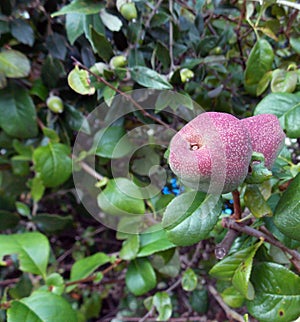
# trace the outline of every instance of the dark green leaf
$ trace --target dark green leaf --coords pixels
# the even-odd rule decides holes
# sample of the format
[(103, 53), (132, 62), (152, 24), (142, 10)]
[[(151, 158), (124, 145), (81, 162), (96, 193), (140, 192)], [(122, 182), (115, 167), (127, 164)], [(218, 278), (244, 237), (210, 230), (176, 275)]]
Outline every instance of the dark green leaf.
[(14, 50), (5, 50), (1, 52), (0, 53), (0, 72), (4, 74), (6, 77), (13, 78), (20, 78), (28, 76), (30, 72), (30, 63), (26, 56), (22, 53), (18, 51)]
[(42, 72), (41, 76), (44, 84), (49, 88), (54, 88), (61, 77), (65, 75), (65, 72), (63, 64), (57, 59), (52, 57), (53, 56), (49, 55), (48, 56), (44, 61), (43, 65), (42, 66)]
[(53, 17), (70, 13), (79, 13), (87, 15), (95, 14), (100, 12), (100, 11), (104, 6), (104, 4), (100, 2), (95, 2), (92, 0), (77, 0), (73, 1), (68, 5), (63, 6), (62, 9), (57, 12), (53, 13), (52, 16)]
[(11, 32), (14, 37), (19, 41), (24, 44), (31, 46), (34, 44), (34, 34), (33, 30), (29, 24), (22, 19), (16, 19), (11, 22)]
[(189, 96), (182, 94), (169, 91), (164, 91), (159, 94), (159, 95), (155, 104), (155, 111), (158, 112), (168, 107), (175, 111), (180, 108), (184, 107), (192, 110), (194, 109), (194, 105), (192, 100)]
[(37, 128), (35, 107), (31, 98), (29, 95), (27, 90), (22, 87), (18, 86), (14, 84), (11, 84), (3, 90), (0, 90), (0, 125), (5, 132), (9, 135), (15, 137), (24, 138), (28, 138), (36, 136), (38, 132)]
[(20, 219), (20, 217), (16, 214), (8, 211), (2, 210), (0, 210), (0, 231), (8, 229), (13, 228), (19, 223)]
[(54, 187), (58, 186), (66, 181), (70, 177), (72, 170), (72, 163), (70, 155), (70, 148), (63, 144), (57, 143), (53, 143), (49, 142), (47, 146), (43, 146), (39, 147), (34, 151), (33, 156), (34, 168), (36, 172), (40, 174), (44, 186), (49, 187)]
[(189, 301), (191, 304), (192, 309), (196, 312), (201, 314), (205, 314), (208, 310), (209, 304), (209, 300), (208, 293), (206, 289), (201, 289), (203, 290), (196, 290), (192, 292), (189, 298)]
[(221, 212), (221, 204), (218, 196), (209, 195), (199, 192), (189, 192), (181, 195), (172, 200), (168, 205), (164, 214), (162, 224), (167, 233), (167, 235), (171, 242), (177, 245), (190, 245), (198, 242), (206, 238), (216, 223)]
[(104, 34), (101, 34), (97, 32), (94, 28), (90, 27), (91, 36), (92, 42), (92, 44), (95, 49), (95, 50), (100, 57), (105, 61), (108, 62), (113, 55), (113, 50), (111, 44), (107, 39)]
[(51, 233), (51, 234), (59, 232), (71, 226), (73, 220), (72, 216), (62, 216), (54, 214), (39, 214), (34, 217), (33, 216), (33, 221), (37, 226), (40, 230), (46, 233)]
[(171, 248), (175, 247), (175, 245), (168, 240), (166, 232), (162, 229), (160, 225), (156, 225), (151, 227), (151, 228), (141, 235), (140, 240), (140, 249), (138, 253), (138, 257), (148, 256), (161, 251), (164, 251)]
[(77, 109), (70, 105), (66, 104), (65, 106), (64, 117), (65, 121), (69, 127), (73, 130), (78, 131), (80, 131), (87, 134), (90, 134), (90, 128), (89, 124), (87, 120), (81, 112)]
[(131, 215), (143, 214), (145, 211), (145, 207), (143, 198), (141, 193), (138, 187), (133, 182), (128, 179), (124, 178), (117, 178), (109, 181), (105, 189), (99, 194), (97, 199), (99, 207), (105, 212), (112, 215), (122, 216), (123, 215)]
[(66, 30), (68, 39), (71, 45), (73, 45), (77, 38), (80, 36), (84, 33), (83, 27), (84, 23), (84, 16), (83, 14), (75, 13), (70, 13), (66, 15)]
[(252, 276), (253, 276), (252, 280), (255, 289), (256, 295), (253, 301), (247, 301), (248, 312), (260, 321), (265, 322), (271, 321), (274, 322), (285, 322), (294, 320), (298, 318), (300, 314), (300, 296), (299, 292), (300, 286), (300, 278), (294, 273), (283, 266), (273, 263), (262, 263), (254, 266)]
[(154, 271), (149, 261), (145, 258), (139, 258), (141, 259), (136, 259), (130, 262), (126, 274), (126, 284), (128, 288), (134, 295), (138, 296), (146, 293), (152, 289), (156, 286), (156, 276)]
[(64, 60), (66, 56), (67, 50), (66, 44), (65, 37), (55, 32), (53, 33), (47, 37), (46, 42), (47, 48), (52, 57), (57, 59)]
[(284, 122), (285, 120), (284, 127), (286, 129), (286, 133), (288, 137), (293, 138), (299, 138), (300, 136), (300, 103), (299, 103), (289, 110), (285, 115)]
[(20, 262), (20, 269), (25, 272), (29, 272), (35, 274), (42, 275), (45, 279), (48, 262), (50, 250), (48, 239), (42, 234), (37, 232), (29, 233), (7, 235), (0, 235), (0, 258), (6, 255), (17, 254), (19, 258)]
[(171, 89), (173, 88), (171, 84), (166, 80), (166, 78), (159, 74), (155, 71), (146, 67), (141, 66), (137, 66), (130, 69), (132, 79), (138, 83), (139, 84), (147, 88), (158, 89)]
[(300, 241), (300, 236), (299, 232), (300, 226), (300, 199), (299, 195), (300, 187), (300, 173), (294, 179), (282, 196), (280, 200), (275, 209), (274, 222), (277, 227), (282, 233), (291, 238)]
[(8, 322), (42, 322), (46, 321), (65, 322), (78, 322), (76, 315), (71, 306), (64, 298), (60, 296), (50, 292), (40, 291), (36, 291), (29, 297), (23, 298), (17, 301), (13, 301), (12, 304), (7, 313), (8, 318)]

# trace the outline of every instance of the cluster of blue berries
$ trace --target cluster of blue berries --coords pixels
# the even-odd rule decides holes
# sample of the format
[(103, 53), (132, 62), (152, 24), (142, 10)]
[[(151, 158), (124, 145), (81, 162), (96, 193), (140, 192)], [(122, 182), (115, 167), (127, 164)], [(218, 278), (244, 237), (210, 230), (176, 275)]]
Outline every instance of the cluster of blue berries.
[(184, 191), (184, 187), (179, 185), (178, 180), (177, 178), (171, 178), (170, 180), (162, 190), (162, 193), (166, 195), (169, 194), (174, 194), (176, 196), (183, 192)]
[(224, 201), (223, 206), (222, 214), (231, 215), (233, 214), (233, 201), (232, 199), (227, 202), (225, 202)]

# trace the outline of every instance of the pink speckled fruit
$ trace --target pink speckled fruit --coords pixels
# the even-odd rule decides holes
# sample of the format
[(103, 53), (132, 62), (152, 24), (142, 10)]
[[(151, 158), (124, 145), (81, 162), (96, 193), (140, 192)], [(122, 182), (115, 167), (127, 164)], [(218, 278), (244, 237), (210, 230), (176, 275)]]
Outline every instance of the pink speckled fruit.
[(281, 127), (278, 119), (275, 115), (271, 114), (261, 114), (241, 120), (242, 124), (246, 127), (250, 135), (251, 142), (253, 151), (258, 152), (263, 154), (265, 158), (265, 163), (266, 167), (270, 169), (274, 163), (277, 156), (281, 150), (284, 144), (285, 134)]
[(248, 131), (243, 126), (240, 120), (229, 114), (214, 112), (209, 112), (201, 114), (184, 126), (173, 138), (170, 144), (170, 150), (169, 163), (172, 170), (182, 181), (185, 184), (204, 192), (215, 193), (226, 193), (234, 190), (243, 182), (247, 175), (252, 153), (251, 144)]

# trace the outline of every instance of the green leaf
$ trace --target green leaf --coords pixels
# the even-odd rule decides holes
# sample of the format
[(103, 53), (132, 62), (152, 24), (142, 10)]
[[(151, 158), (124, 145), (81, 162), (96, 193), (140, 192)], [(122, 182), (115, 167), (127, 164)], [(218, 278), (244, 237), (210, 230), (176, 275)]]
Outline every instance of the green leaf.
[(19, 41), (24, 44), (31, 46), (33, 45), (34, 41), (34, 34), (33, 30), (29, 24), (22, 19), (16, 19), (11, 22), (11, 32), (14, 37)]
[(260, 218), (264, 216), (272, 216), (272, 211), (270, 207), (266, 201), (265, 200), (257, 185), (247, 185), (246, 192), (245, 190), (244, 198), (245, 206), (248, 207), (250, 211), (256, 218)]
[(134, 295), (138, 296), (146, 293), (152, 289), (156, 286), (156, 276), (154, 270), (151, 265), (148, 259), (144, 258), (139, 258), (130, 262), (126, 274), (126, 284), (128, 288)]
[(245, 297), (240, 293), (239, 293), (235, 287), (232, 286), (227, 288), (221, 293), (221, 295), (223, 299), (226, 304), (233, 308), (238, 308), (242, 306), (245, 300)]
[(84, 24), (84, 16), (83, 14), (75, 13), (70, 13), (66, 15), (66, 29), (68, 40), (72, 46), (79, 36), (81, 36), (84, 32), (83, 28)]
[(294, 273), (283, 266), (273, 263), (261, 263), (254, 266), (252, 276), (253, 276), (252, 281), (255, 289), (256, 295), (253, 301), (247, 301), (247, 306), (249, 313), (260, 321), (265, 322), (269, 321), (276, 322), (285, 322), (294, 320), (298, 318), (300, 314), (300, 296), (299, 292), (300, 286), (300, 278)]
[(167, 292), (157, 292), (153, 297), (153, 304), (158, 312), (159, 314), (157, 318), (157, 321), (166, 321), (171, 317), (172, 313), (172, 305), (170, 297)]
[(244, 77), (246, 90), (249, 90), (250, 94), (256, 95), (256, 89), (263, 76), (269, 71), (271, 70), (274, 57), (273, 49), (267, 40), (260, 38), (256, 43), (252, 49), (246, 64), (245, 76)]
[(8, 229), (13, 228), (19, 223), (20, 219), (20, 217), (15, 213), (3, 210), (0, 210), (0, 231), (2, 231)]
[(284, 128), (286, 129), (286, 133), (288, 137), (293, 138), (299, 138), (300, 136), (300, 103), (291, 108), (285, 115), (284, 122)]
[(70, 176), (72, 172), (72, 161), (70, 157), (70, 148), (64, 144), (58, 143), (53, 143), (49, 142), (47, 146), (43, 146), (39, 147), (34, 151), (33, 156), (34, 168), (36, 172), (40, 174), (43, 183), (45, 187), (54, 187), (58, 186), (66, 181)]
[(236, 271), (244, 260), (245, 262), (246, 260), (250, 255), (250, 258), (252, 253), (257, 247), (259, 243), (252, 246), (245, 248), (234, 253), (226, 257), (222, 260), (221, 261), (216, 263), (209, 272), (210, 275), (221, 280), (231, 280), (233, 277)]
[(145, 210), (144, 200), (143, 199), (142, 194), (137, 186), (133, 182), (128, 179), (124, 178), (117, 178), (109, 181), (105, 189), (99, 194), (97, 199), (99, 207), (105, 212), (112, 215), (122, 216), (123, 215), (131, 215), (144, 214)]
[(91, 256), (83, 258), (75, 262), (71, 269), (71, 272), (70, 281), (76, 281), (85, 278), (89, 276), (97, 269), (101, 266), (111, 261), (111, 258), (107, 255), (104, 253), (100, 252)]
[(89, 73), (85, 70), (80, 70), (76, 65), (75, 68), (69, 73), (68, 78), (68, 83), (71, 88), (76, 92), (82, 95), (93, 95), (95, 92), (95, 87), (91, 86), (90, 82)]
[(121, 30), (123, 24), (121, 20), (115, 15), (113, 15), (109, 13), (104, 9), (103, 8), (100, 12), (100, 16), (103, 23), (110, 31), (117, 32)]
[(14, 84), (12, 84), (0, 91), (0, 125), (5, 133), (13, 137), (24, 138), (28, 138), (35, 137), (38, 132), (36, 120), (36, 113), (34, 104), (26, 89)]
[(159, 94), (159, 95), (155, 103), (155, 111), (156, 113), (168, 107), (175, 111), (180, 108), (183, 107), (193, 110), (194, 109), (194, 105), (192, 99), (187, 95), (169, 91), (164, 91)]
[(120, 158), (128, 154), (132, 150), (132, 146), (126, 134), (125, 130), (123, 126), (115, 126), (113, 125), (106, 128), (104, 128), (97, 132), (94, 137), (93, 148), (96, 148), (95, 154), (101, 157), (108, 158)]
[(286, 93), (271, 93), (264, 98), (255, 108), (254, 115), (263, 114), (268, 114), (268, 113), (276, 115), (278, 117), (282, 127), (286, 130), (288, 136), (292, 138), (298, 138), (300, 130), (300, 124), (297, 120), (299, 119), (299, 113), (300, 99), (298, 94)]
[(14, 50), (5, 50), (1, 52), (0, 53), (0, 72), (4, 74), (6, 77), (13, 78), (20, 78), (28, 76), (30, 72), (30, 63), (26, 56), (22, 53), (18, 51)]
[(101, 34), (97, 32), (94, 28), (90, 26), (90, 30), (92, 42), (92, 44), (94, 48), (97, 53), (104, 61), (108, 62), (113, 55), (113, 50), (111, 44), (107, 39), (104, 34)]
[(100, 2), (96, 2), (92, 0), (74, 0), (68, 5), (63, 6), (62, 9), (52, 14), (51, 16), (54, 17), (61, 15), (72, 13), (78, 13), (88, 15), (99, 13), (102, 8), (104, 7), (104, 4)]
[(295, 89), (297, 84), (298, 76), (296, 71), (286, 71), (282, 69), (277, 69), (273, 71), (272, 75), (271, 88), (272, 92), (285, 92), (292, 93)]
[(299, 232), (300, 228), (300, 200), (299, 196), (300, 184), (300, 172), (293, 180), (285, 192), (284, 192), (275, 209), (274, 216), (274, 222), (278, 229), (285, 235), (293, 239), (300, 241), (300, 236)]
[(218, 196), (208, 195), (206, 193), (196, 192), (187, 192), (173, 199), (168, 205), (164, 214), (162, 222), (163, 228), (166, 229), (168, 238), (171, 242), (177, 245), (182, 245), (182, 246), (194, 244), (206, 238), (216, 223), (221, 212), (221, 203)]
[(47, 48), (49, 52), (52, 57), (60, 60), (64, 60), (65, 58), (67, 53), (66, 40), (64, 36), (58, 33), (54, 32), (47, 36), (46, 43)]
[(182, 279), (181, 281), (182, 287), (184, 290), (189, 292), (195, 290), (197, 286), (198, 282), (197, 276), (193, 269), (189, 268), (183, 273)]
[(53, 234), (62, 231), (68, 227), (70, 227), (73, 221), (73, 219), (71, 215), (67, 216), (62, 216), (54, 214), (42, 214), (40, 213), (35, 216), (32, 220), (37, 226), (40, 230), (46, 233)]
[[(158, 252), (167, 250), (176, 246), (168, 240), (166, 232), (159, 226), (155, 225), (157, 226), (152, 226), (150, 230), (148, 230), (140, 236), (140, 249), (137, 256), (139, 257), (148, 256)], [(151, 231), (151, 229), (154, 230), (154, 229), (157, 231)]]
[(137, 66), (130, 69), (132, 79), (138, 83), (138, 84), (143, 86), (147, 88), (158, 89), (158, 90), (163, 89), (171, 89), (173, 88), (171, 84), (166, 80), (166, 78), (159, 74), (155, 71), (146, 67), (141, 66)]
[(54, 88), (57, 84), (61, 77), (65, 76), (65, 70), (63, 65), (61, 61), (55, 58), (54, 58), (50, 55), (48, 55), (44, 62), (42, 66), (42, 73), (41, 75), (43, 83), (49, 88)]
[(253, 246), (251, 251), (244, 260), (243, 260), (235, 271), (232, 279), (232, 283), (235, 288), (247, 299), (252, 300), (254, 297), (254, 290), (251, 282), (250, 281), (250, 277), (252, 269), (253, 259), (259, 247), (262, 245), (263, 241), (260, 241)]
[(0, 235), (0, 258), (6, 255), (17, 254), (19, 258), (20, 262), (20, 270), (43, 276), (45, 279), (48, 262), (50, 250), (48, 239), (42, 234), (37, 232), (29, 233), (6, 235)]
[(125, 260), (131, 260), (135, 258), (138, 252), (140, 244), (140, 239), (138, 234), (134, 234), (136, 235), (131, 235), (129, 238), (124, 241), (119, 255), (120, 257), (121, 258)]
[(300, 54), (300, 41), (298, 37), (292, 37), (289, 39), (290, 43), (290, 44), (294, 51), (298, 54)]
[(262, 77), (257, 86), (256, 92), (257, 96), (259, 96), (263, 93), (264, 93), (272, 79), (272, 71), (269, 71)]
[(191, 293), (189, 297), (189, 301), (193, 310), (198, 313), (203, 314), (207, 313), (209, 305), (209, 298), (207, 289), (202, 289), (200, 290), (196, 289)]
[(35, 202), (38, 202), (42, 197), (44, 193), (45, 189), (45, 187), (41, 178), (40, 174), (36, 174), (36, 175), (33, 179), (29, 181), (30, 191), (32, 197)]
[(17, 301), (13, 301), (11, 307), (7, 310), (8, 322), (42, 322), (46, 321), (65, 322), (78, 322), (76, 314), (69, 303), (62, 297), (56, 294), (50, 292), (40, 291), (36, 291), (29, 297), (23, 298)]
[(177, 250), (173, 248), (165, 251), (154, 254), (151, 258), (151, 262), (154, 268), (160, 273), (164, 276), (171, 277), (173, 278), (178, 276), (180, 271), (180, 259), (179, 254)]

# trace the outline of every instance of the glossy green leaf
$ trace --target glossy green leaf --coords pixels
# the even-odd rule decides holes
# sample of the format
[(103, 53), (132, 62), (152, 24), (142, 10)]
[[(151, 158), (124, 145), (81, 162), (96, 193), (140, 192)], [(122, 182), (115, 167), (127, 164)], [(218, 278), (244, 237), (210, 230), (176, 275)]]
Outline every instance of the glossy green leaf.
[(11, 307), (7, 310), (8, 322), (43, 322), (47, 321), (64, 322), (78, 322), (75, 312), (72, 308), (70, 304), (62, 297), (56, 294), (50, 292), (42, 291), (35, 291), (30, 297), (26, 297), (21, 299), (17, 301), (13, 301)]
[(19, 223), (20, 219), (20, 217), (15, 213), (3, 210), (0, 210), (0, 231), (2, 231), (8, 229), (13, 228)]
[(83, 27), (84, 21), (84, 15), (79, 13), (70, 13), (66, 15), (66, 30), (68, 39), (71, 45), (75, 44), (74, 43), (78, 38), (80, 36), (84, 33)]
[(64, 119), (67, 124), (69, 128), (75, 131), (80, 131), (84, 133), (89, 134), (91, 133), (90, 126), (86, 118), (82, 112), (74, 107), (70, 105), (66, 104), (65, 107), (64, 115)]
[(121, 29), (123, 24), (121, 20), (115, 15), (110, 14), (107, 10), (104, 9), (100, 11), (100, 16), (103, 23), (110, 31), (117, 32)]
[(104, 253), (100, 252), (95, 254), (81, 259), (75, 262), (71, 269), (71, 272), (70, 281), (76, 281), (87, 277), (90, 275), (97, 269), (101, 266), (111, 261), (111, 258), (107, 255)]
[(194, 104), (192, 100), (189, 96), (182, 94), (174, 92), (168, 91), (164, 91), (159, 94), (157, 99), (155, 103), (155, 111), (158, 112), (168, 107), (175, 111), (181, 107), (184, 107), (193, 110), (194, 108)]
[(300, 103), (291, 108), (285, 115), (284, 122), (284, 128), (286, 129), (286, 133), (288, 137), (293, 138), (299, 138), (300, 136)]
[(299, 232), (300, 228), (300, 199), (299, 195), (300, 187), (300, 174), (298, 174), (293, 180), (287, 189), (282, 196), (277, 205), (275, 209), (274, 216), (274, 222), (278, 229), (285, 235), (293, 239), (300, 241), (300, 236)]
[(239, 293), (235, 287), (232, 286), (227, 288), (221, 293), (221, 295), (223, 299), (226, 304), (233, 308), (238, 308), (242, 306), (245, 300), (245, 298), (240, 292)]
[(273, 263), (261, 263), (254, 266), (252, 276), (253, 276), (252, 281), (255, 289), (256, 295), (253, 301), (247, 301), (247, 306), (249, 313), (260, 321), (265, 322), (271, 321), (274, 322), (283, 322), (292, 321), (298, 318), (300, 314), (300, 295), (299, 291), (300, 287), (300, 277), (283, 266)]
[(0, 235), (0, 258), (6, 255), (17, 254), (19, 258), (20, 262), (20, 270), (31, 273), (41, 275), (45, 277), (47, 268), (50, 250), (48, 239), (42, 234), (37, 232), (29, 233), (6, 235)]
[(272, 79), (272, 71), (268, 72), (262, 77), (257, 86), (256, 91), (257, 96), (259, 96), (266, 91), (266, 90), (270, 83)]
[(72, 161), (70, 155), (70, 148), (64, 144), (58, 143), (53, 143), (49, 142), (47, 146), (41, 146), (36, 149), (33, 154), (34, 170), (41, 175), (40, 176), (45, 187), (54, 187), (58, 186), (66, 181), (70, 177), (72, 170)]
[(158, 89), (158, 90), (167, 89), (172, 89), (172, 85), (166, 80), (166, 78), (159, 74), (155, 71), (146, 67), (141, 66), (137, 66), (130, 69), (131, 76), (133, 80), (137, 82), (139, 84), (147, 88)]
[(134, 234), (136, 235), (132, 235), (124, 241), (119, 255), (120, 257), (121, 258), (125, 260), (131, 260), (135, 258), (136, 258), (139, 249), (140, 243), (140, 239), (138, 234)]
[(264, 216), (270, 216), (272, 215), (272, 211), (270, 207), (264, 198), (257, 185), (247, 185), (246, 192), (245, 190), (244, 198), (245, 206), (248, 207), (250, 211), (256, 218), (260, 218)]
[(113, 55), (113, 50), (111, 44), (107, 39), (105, 35), (103, 34), (98, 33), (94, 28), (90, 27), (90, 29), (92, 44), (95, 49), (95, 50), (100, 57), (105, 61), (108, 62)]
[(166, 232), (162, 229), (160, 225), (159, 226), (154, 226), (150, 227), (155, 229), (154, 231), (149, 230), (144, 233), (140, 236), (140, 249), (138, 253), (138, 257), (148, 256), (158, 252), (167, 250), (176, 246), (168, 240)]
[(126, 274), (126, 284), (128, 288), (134, 295), (138, 296), (146, 293), (152, 289), (156, 286), (156, 276), (153, 268), (150, 263), (148, 259), (144, 258), (139, 258), (130, 262)]
[(101, 157), (110, 158), (117, 159), (115, 158), (120, 158), (128, 154), (132, 150), (132, 146), (126, 134), (125, 130), (123, 126), (115, 126), (113, 125), (102, 129), (95, 134), (94, 139), (93, 147), (96, 149), (95, 154)]
[(89, 73), (85, 70), (80, 70), (76, 65), (75, 68), (69, 73), (68, 78), (68, 83), (71, 88), (76, 92), (79, 94), (84, 95), (93, 95), (95, 92), (95, 87), (91, 86), (90, 82)]
[(286, 71), (281, 69), (277, 69), (273, 71), (272, 75), (271, 88), (272, 92), (284, 92), (291, 93), (295, 90), (297, 83), (298, 77), (297, 72), (293, 71)]
[(232, 278), (232, 283), (235, 288), (247, 299), (252, 300), (254, 297), (255, 293), (251, 282), (250, 281), (250, 277), (252, 269), (253, 261), (253, 259), (259, 247), (262, 245), (263, 241), (259, 242), (253, 246), (251, 251), (247, 256), (239, 265), (237, 269), (236, 269)]
[(0, 125), (5, 133), (13, 137), (24, 138), (28, 138), (35, 137), (38, 132), (36, 120), (36, 113), (34, 104), (26, 89), (15, 84), (13, 84), (0, 91)]
[(45, 187), (41, 178), (41, 176), (40, 174), (36, 174), (36, 176), (28, 182), (30, 188), (30, 192), (32, 197), (35, 202), (38, 202), (42, 197), (44, 193), (45, 189)]
[(260, 38), (256, 43), (252, 49), (246, 64), (245, 77), (244, 75), (246, 89), (253, 87), (250, 91), (251, 94), (256, 94), (256, 89), (263, 76), (269, 71), (271, 70), (274, 57), (273, 49), (267, 40)]
[(96, 2), (92, 0), (73, 0), (70, 4), (63, 6), (62, 9), (52, 14), (52, 17), (55, 17), (61, 15), (72, 13), (79, 13), (87, 15), (95, 14), (100, 12), (100, 11), (104, 6), (104, 4), (100, 2)]
[[(249, 256), (251, 257), (255, 249), (256, 252), (258, 244), (248, 247), (238, 251), (228, 256), (227, 256), (219, 262), (216, 263), (209, 272), (210, 275), (216, 278), (223, 280), (231, 280), (239, 267), (244, 261), (246, 261)], [(242, 266), (239, 268), (242, 269)]]
[(221, 212), (221, 205), (219, 197), (199, 192), (187, 192), (173, 199), (168, 205), (164, 214), (162, 222), (163, 227), (167, 232), (168, 239), (173, 243), (177, 245), (190, 245), (198, 242), (206, 238), (216, 223)]
[(11, 23), (11, 32), (14, 37), (19, 41), (24, 44), (31, 46), (33, 45), (34, 41), (34, 32), (31, 26), (25, 20), (21, 19), (14, 19)]
[(105, 189), (99, 194), (97, 199), (99, 207), (105, 212), (112, 215), (122, 216), (123, 215), (134, 215), (143, 214), (145, 211), (145, 206), (142, 194), (137, 186), (133, 182), (126, 178), (117, 178), (109, 181)]
[(40, 213), (35, 216), (32, 220), (42, 232), (53, 234), (64, 230), (71, 226), (73, 220), (72, 216), (62, 216), (54, 214), (44, 214)]
[(192, 291), (196, 289), (198, 283), (198, 279), (196, 274), (193, 269), (189, 268), (183, 273), (181, 282), (182, 286), (182, 288), (186, 291)]
[(172, 314), (172, 306), (171, 299), (168, 293), (166, 292), (157, 292), (153, 297), (153, 304), (158, 312), (159, 314), (157, 318), (157, 321), (168, 321)]
[(1, 52), (0, 53), (0, 73), (3, 73), (6, 77), (13, 78), (20, 78), (28, 76), (30, 72), (30, 63), (27, 57), (22, 53), (18, 51), (14, 50), (5, 50)]

